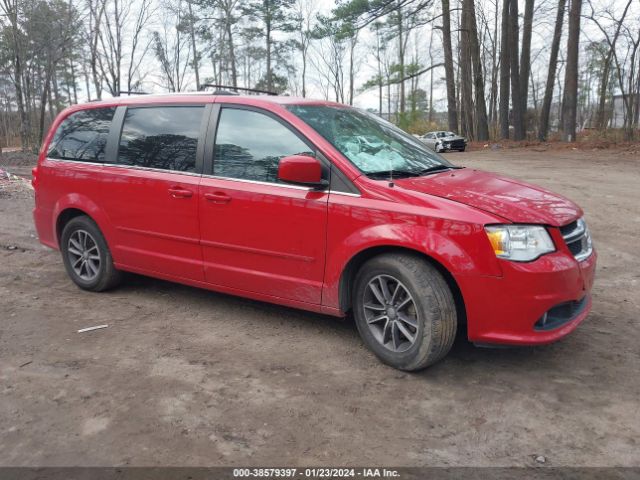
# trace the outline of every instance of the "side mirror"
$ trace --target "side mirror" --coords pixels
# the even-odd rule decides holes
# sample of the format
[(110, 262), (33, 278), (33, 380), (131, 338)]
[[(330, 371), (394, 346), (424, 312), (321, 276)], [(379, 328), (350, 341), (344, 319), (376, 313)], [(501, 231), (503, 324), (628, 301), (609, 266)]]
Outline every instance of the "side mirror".
[(305, 155), (293, 155), (284, 157), (280, 160), (278, 170), (278, 178), (283, 181), (289, 183), (303, 185), (318, 189), (325, 188), (328, 184), (327, 180), (322, 179), (322, 170), (320, 162), (315, 158)]

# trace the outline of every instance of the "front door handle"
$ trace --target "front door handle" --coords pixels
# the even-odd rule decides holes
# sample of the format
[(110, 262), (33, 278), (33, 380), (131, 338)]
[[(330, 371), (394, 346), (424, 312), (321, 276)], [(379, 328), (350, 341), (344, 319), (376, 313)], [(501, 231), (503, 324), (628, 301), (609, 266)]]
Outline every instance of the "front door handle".
[(193, 192), (190, 190), (185, 189), (178, 187), (173, 187), (168, 189), (168, 191), (170, 195), (174, 198), (190, 198), (193, 196)]
[(205, 199), (213, 203), (227, 203), (231, 201), (231, 197), (221, 192), (216, 192), (214, 193), (205, 193), (204, 196)]

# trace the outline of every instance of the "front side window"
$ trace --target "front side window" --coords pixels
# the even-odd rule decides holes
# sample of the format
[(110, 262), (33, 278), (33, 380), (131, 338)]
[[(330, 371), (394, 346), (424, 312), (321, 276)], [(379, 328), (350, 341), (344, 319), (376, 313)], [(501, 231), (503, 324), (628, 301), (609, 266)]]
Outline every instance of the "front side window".
[(442, 157), (428, 149), (421, 141), (399, 129), (390, 123), (372, 114), (354, 108), (311, 105), (292, 105), (287, 108), (320, 134), (361, 171), (372, 178), (395, 176), (416, 176), (450, 168), (456, 168)]
[(278, 166), (281, 158), (296, 154), (307, 154), (314, 155), (310, 148), (295, 134), (280, 122), (262, 113), (243, 109), (223, 108), (221, 112), (216, 135), (213, 175), (223, 177), (277, 183), (278, 179)]
[(98, 108), (79, 111), (70, 115), (60, 124), (48, 149), (47, 157), (56, 159), (95, 162), (104, 162), (107, 139), (113, 116), (115, 112), (115, 107), (111, 108)]
[(127, 108), (119, 144), (118, 163), (127, 165), (183, 172), (194, 172), (196, 167), (196, 153), (201, 121), (204, 110), (203, 106), (165, 106), (157, 107)]

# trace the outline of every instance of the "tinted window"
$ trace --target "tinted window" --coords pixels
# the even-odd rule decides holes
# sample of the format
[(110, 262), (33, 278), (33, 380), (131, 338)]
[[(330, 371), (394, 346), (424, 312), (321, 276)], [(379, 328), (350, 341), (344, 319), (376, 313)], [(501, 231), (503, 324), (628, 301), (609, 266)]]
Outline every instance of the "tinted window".
[(127, 108), (119, 146), (118, 163), (143, 167), (189, 172), (195, 170), (197, 143), (204, 106), (193, 106), (181, 107), (161, 107)]
[(46, 156), (52, 158), (70, 160), (80, 160), (96, 162), (104, 162), (107, 138), (112, 119), (116, 108), (97, 108), (80, 111), (72, 114), (63, 121), (58, 128), (50, 145)]
[(214, 175), (225, 177), (270, 182), (278, 182), (277, 173), (280, 159), (286, 156), (305, 153), (313, 155), (311, 149), (290, 130), (282, 124), (269, 116), (253, 111), (237, 109), (222, 109), (218, 126), (215, 146)]

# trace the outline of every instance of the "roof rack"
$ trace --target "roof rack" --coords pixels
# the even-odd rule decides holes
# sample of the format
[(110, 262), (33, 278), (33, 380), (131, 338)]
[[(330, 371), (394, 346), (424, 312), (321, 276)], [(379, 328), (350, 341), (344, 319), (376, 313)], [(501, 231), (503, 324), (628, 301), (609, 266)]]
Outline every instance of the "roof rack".
[(125, 94), (128, 95), (146, 95), (150, 94), (148, 92), (136, 91), (119, 91), (118, 94), (121, 95)]
[(212, 93), (220, 95), (239, 95), (238, 91), (270, 95), (278, 95), (276, 92), (264, 90), (248, 88), (214, 84), (207, 83), (200, 86), (200, 91), (202, 91), (206, 88), (215, 88), (216, 90)]

